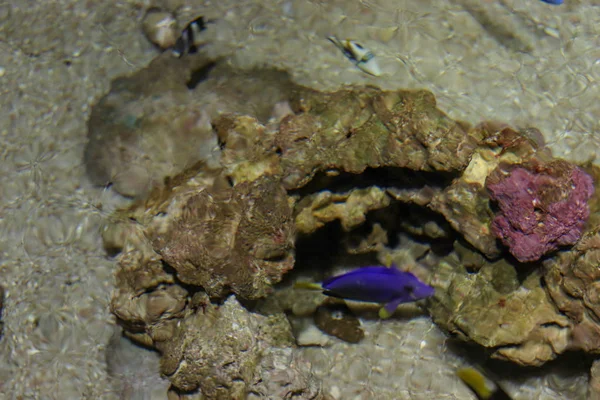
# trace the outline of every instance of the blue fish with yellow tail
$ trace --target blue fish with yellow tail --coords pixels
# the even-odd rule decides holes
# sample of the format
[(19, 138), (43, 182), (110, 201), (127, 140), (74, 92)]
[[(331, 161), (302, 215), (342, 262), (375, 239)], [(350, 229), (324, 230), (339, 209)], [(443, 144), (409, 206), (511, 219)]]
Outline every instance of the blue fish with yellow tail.
[(347, 273), (326, 279), (321, 284), (300, 282), (295, 284), (295, 287), (308, 289), (323, 290), (324, 295), (345, 299), (384, 304), (379, 313), (380, 318), (389, 318), (394, 312), (399, 304), (416, 301), (434, 295), (434, 288), (420, 281), (416, 276), (409, 272), (403, 272), (393, 267), (389, 268), (382, 266), (369, 266), (357, 269)]

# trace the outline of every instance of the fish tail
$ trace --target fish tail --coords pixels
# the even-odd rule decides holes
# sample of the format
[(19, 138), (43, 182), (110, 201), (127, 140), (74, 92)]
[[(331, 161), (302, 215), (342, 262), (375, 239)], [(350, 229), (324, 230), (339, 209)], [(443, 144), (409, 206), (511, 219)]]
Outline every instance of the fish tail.
[(394, 313), (390, 313), (385, 307), (381, 307), (378, 313), (380, 319), (389, 319), (393, 314)]
[(295, 283), (294, 284), (294, 288), (297, 289), (320, 290), (324, 290), (320, 283), (308, 282), (297, 282)]
[(459, 369), (456, 373), (459, 378), (468, 386), (475, 392), (480, 399), (485, 400), (491, 399), (495, 391), (495, 388), (491, 387), (489, 380), (479, 371), (476, 368), (469, 367)]

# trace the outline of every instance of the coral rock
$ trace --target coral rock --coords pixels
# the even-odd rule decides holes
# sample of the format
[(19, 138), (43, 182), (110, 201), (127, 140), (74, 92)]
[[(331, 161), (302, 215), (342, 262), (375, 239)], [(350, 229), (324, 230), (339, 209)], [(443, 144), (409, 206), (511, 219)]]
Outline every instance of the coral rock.
[(562, 246), (575, 244), (580, 237), (589, 214), (588, 201), (594, 193), (593, 179), (579, 167), (562, 160), (557, 160), (549, 163), (539, 163), (535, 161), (522, 165), (501, 165), (487, 178), (486, 186), (493, 200), (497, 202), (500, 210), (493, 222), (492, 227), (495, 233), (519, 261), (524, 262), (536, 261), (546, 254)]
[(391, 200), (384, 191), (376, 187), (363, 189), (356, 189), (344, 194), (338, 194), (327, 191), (323, 191), (316, 194), (304, 197), (296, 206), (296, 217), (295, 221), (298, 231), (302, 233), (312, 233), (327, 223), (339, 218), (344, 230), (348, 231), (355, 227), (360, 225), (365, 222), (367, 213), (372, 210), (380, 209), (389, 205)]
[(250, 393), (272, 396), (283, 399), (293, 398), (312, 399), (320, 398), (319, 390), (310, 373), (310, 365), (294, 359), (292, 348), (293, 339), (290, 326), (283, 315), (267, 317), (251, 313), (244, 309), (232, 296), (221, 306), (209, 305), (202, 311), (191, 314), (181, 321), (177, 334), (172, 340), (160, 344), (159, 349), (163, 355), (161, 362), (161, 372), (166, 375), (177, 389), (184, 391), (200, 390), (205, 399), (244, 399)]
[(429, 305), (430, 312), (436, 324), (463, 339), (472, 341), (493, 350), (492, 357), (509, 360), (524, 365), (538, 366), (552, 359), (566, 350), (571, 324), (568, 318), (558, 312), (539, 283), (540, 279), (539, 273), (533, 271), (521, 285), (518, 280), (515, 267), (503, 260), (483, 265), (477, 274), (470, 274), (451, 256), (439, 264), (434, 273), (431, 283), (437, 290), (434, 298)]
[(585, 234), (574, 248), (566, 252), (562, 252), (555, 257), (544, 262), (546, 270), (545, 277), (548, 292), (559, 310), (569, 317), (574, 326), (570, 341), (570, 346), (575, 349), (579, 349), (593, 353), (600, 353), (600, 300), (600, 270), (598, 266), (600, 262), (600, 233), (596, 230)]
[(216, 136), (210, 123), (224, 113), (233, 112), (251, 115), (267, 123), (275, 104), (288, 98), (291, 83), (286, 73), (274, 70), (245, 71), (232, 69), (224, 64), (201, 56), (176, 59), (169, 54), (164, 54), (152, 62), (148, 67), (128, 77), (120, 77), (112, 82), (110, 92), (93, 107), (88, 124), (89, 141), (86, 147), (84, 157), (87, 173), (94, 184), (105, 185), (112, 183), (115, 190), (123, 195), (140, 198), (149, 194), (153, 187), (162, 186), (166, 177), (172, 177), (201, 160), (216, 168), (219, 164), (220, 152)]
[(600, 400), (600, 360), (596, 360), (593, 364), (590, 373), (590, 379), (588, 388), (587, 399), (590, 400)]
[(284, 176), (284, 185), (289, 189), (301, 188), (312, 179), (317, 172), (336, 171), (360, 174), (367, 168), (387, 167), (398, 167), (422, 171), (438, 171), (453, 172), (461, 170), (465, 167), (475, 146), (475, 140), (468, 135), (462, 124), (453, 121), (436, 108), (435, 98), (428, 91), (408, 91), (386, 92), (373, 89), (365, 89), (358, 91), (344, 90), (329, 94), (306, 90), (297, 92), (291, 103), (296, 115), (287, 117), (282, 123), (277, 142), (282, 155), (282, 165)]
[(249, 300), (263, 297), (270, 292), (271, 285), (280, 281), (284, 273), (291, 269), (294, 263), (294, 230), (292, 217), (285, 190), (274, 180), (262, 178), (253, 182), (243, 182), (231, 188), (201, 190), (189, 196), (181, 205), (181, 209), (176, 212), (178, 216), (159, 232), (149, 232), (155, 249), (170, 266), (175, 269), (178, 278), (185, 283), (200, 286), (212, 297), (219, 297), (231, 292)]

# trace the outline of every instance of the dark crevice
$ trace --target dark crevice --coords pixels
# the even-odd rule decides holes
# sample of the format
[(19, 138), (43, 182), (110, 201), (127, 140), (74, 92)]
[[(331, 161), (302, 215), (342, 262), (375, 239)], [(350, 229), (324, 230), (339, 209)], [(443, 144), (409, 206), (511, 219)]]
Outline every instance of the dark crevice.
[(178, 274), (176, 269), (171, 266), (163, 260), (162, 263), (162, 267), (166, 274), (172, 275), (174, 280), (174, 284), (183, 288), (188, 292), (188, 296), (192, 297), (195, 293), (205, 291), (202, 287), (195, 285), (190, 284), (183, 282), (178, 278)]
[(214, 62), (212, 62), (207, 64), (196, 70), (192, 71), (190, 78), (186, 84), (187, 88), (191, 90), (195, 89), (199, 84), (209, 78), (211, 72), (217, 64)]
[(434, 188), (443, 188), (449, 186), (454, 178), (458, 177), (457, 173), (442, 172), (438, 171), (434, 172), (418, 171), (406, 168), (392, 167), (383, 167), (379, 168), (367, 168), (364, 172), (357, 174), (342, 172), (334, 176), (325, 172), (318, 172), (311, 181), (303, 187), (289, 191), (289, 195), (298, 195), (303, 197), (318, 192), (325, 190), (341, 193), (356, 189), (366, 188), (376, 186), (383, 188), (418, 189), (428, 186)]

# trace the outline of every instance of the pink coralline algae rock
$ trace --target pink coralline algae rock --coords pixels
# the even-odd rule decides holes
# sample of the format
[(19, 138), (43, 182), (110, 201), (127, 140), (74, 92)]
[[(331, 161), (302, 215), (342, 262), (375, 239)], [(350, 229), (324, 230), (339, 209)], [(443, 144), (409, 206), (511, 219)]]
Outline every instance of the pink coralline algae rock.
[(515, 257), (521, 262), (530, 262), (538, 260), (544, 255), (560, 247), (575, 244), (580, 237), (590, 212), (587, 202), (593, 194), (594, 188), (592, 178), (580, 168), (563, 160), (558, 160), (547, 163), (533, 162), (523, 165), (501, 165), (487, 178), (486, 185), (492, 199), (499, 205), (499, 211), (492, 223), (493, 231)]

